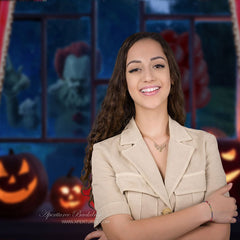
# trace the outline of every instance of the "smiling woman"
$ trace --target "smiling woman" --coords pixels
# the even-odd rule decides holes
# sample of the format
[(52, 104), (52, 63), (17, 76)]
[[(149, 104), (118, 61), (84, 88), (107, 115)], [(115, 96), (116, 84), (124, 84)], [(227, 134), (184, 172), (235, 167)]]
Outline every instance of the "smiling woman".
[[(102, 239), (136, 239), (140, 240), (171, 239), (202, 239), (207, 236), (212, 239), (229, 239), (230, 231), (229, 223), (236, 222), (237, 211), (236, 200), (229, 196), (228, 192), (233, 184), (226, 185), (226, 178), (218, 151), (216, 137), (206, 132), (184, 127), (185, 115), (180, 73), (171, 49), (158, 33), (140, 32), (128, 37), (122, 45), (119, 51), (115, 66), (101, 110), (90, 134), (85, 161), (85, 175), (82, 179), (92, 184), (92, 195), (97, 213), (94, 224), (96, 228), (103, 228)], [(90, 239), (95, 236), (90, 234), (86, 239)]]
[[(137, 107), (151, 108), (158, 107), (158, 105), (164, 104), (167, 106), (167, 99), (170, 89), (171, 82), (169, 68), (167, 59), (160, 44), (154, 40), (150, 39), (144, 39), (139, 41), (130, 48), (128, 53), (127, 60), (126, 77), (129, 93), (135, 104), (136, 111), (142, 111)], [(162, 107), (160, 108), (167, 110), (167, 107)], [(145, 103), (142, 106), (140, 102)], [(144, 101), (141, 99), (144, 98)]]

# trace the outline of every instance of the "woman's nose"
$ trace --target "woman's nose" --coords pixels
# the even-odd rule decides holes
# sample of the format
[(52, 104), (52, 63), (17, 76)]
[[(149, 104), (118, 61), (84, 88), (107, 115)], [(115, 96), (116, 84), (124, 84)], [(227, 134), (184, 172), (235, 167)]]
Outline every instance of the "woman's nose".
[(143, 77), (144, 82), (150, 82), (154, 80), (154, 76), (151, 70), (152, 69), (147, 69), (145, 70), (144, 79)]

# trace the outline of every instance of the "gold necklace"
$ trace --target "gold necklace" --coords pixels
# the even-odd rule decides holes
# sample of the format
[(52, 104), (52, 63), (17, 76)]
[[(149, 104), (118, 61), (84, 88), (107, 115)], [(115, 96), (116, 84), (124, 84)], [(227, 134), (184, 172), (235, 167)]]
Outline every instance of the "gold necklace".
[(160, 152), (162, 152), (167, 146), (167, 145), (169, 138), (163, 143), (159, 145), (159, 144), (155, 142), (152, 138), (148, 136), (144, 136), (145, 138), (149, 138), (154, 144), (154, 147)]

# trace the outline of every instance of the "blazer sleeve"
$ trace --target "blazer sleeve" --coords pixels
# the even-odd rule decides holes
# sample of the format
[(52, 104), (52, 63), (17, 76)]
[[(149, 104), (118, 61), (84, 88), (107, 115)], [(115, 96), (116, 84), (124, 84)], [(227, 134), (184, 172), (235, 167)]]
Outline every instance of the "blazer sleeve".
[[(206, 179), (207, 183), (206, 190), (205, 199), (212, 193), (216, 190), (222, 187), (227, 184), (226, 180), (226, 176), (223, 168), (222, 163), (219, 152), (218, 147), (217, 141), (215, 136), (211, 134), (208, 134), (208, 137), (206, 141)], [(229, 196), (229, 193), (227, 193), (226, 196)]]
[(109, 153), (106, 153), (107, 149), (101, 147), (101, 143), (96, 145), (98, 146), (94, 145), (92, 156), (92, 188), (93, 194), (94, 204), (96, 211), (96, 215), (94, 223), (94, 228), (99, 228), (100, 226), (99, 224), (106, 218), (112, 215), (119, 214), (127, 214), (131, 215), (130, 210), (125, 197), (120, 191), (116, 183), (116, 179), (115, 174), (113, 168), (109, 162)]

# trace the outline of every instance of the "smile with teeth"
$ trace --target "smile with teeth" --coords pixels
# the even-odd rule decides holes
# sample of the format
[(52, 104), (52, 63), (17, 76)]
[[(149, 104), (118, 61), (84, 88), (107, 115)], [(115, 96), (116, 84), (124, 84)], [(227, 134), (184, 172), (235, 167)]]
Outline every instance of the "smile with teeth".
[(159, 87), (149, 87), (151, 88), (146, 88), (139, 90), (143, 93), (150, 93), (155, 91), (161, 88)]

